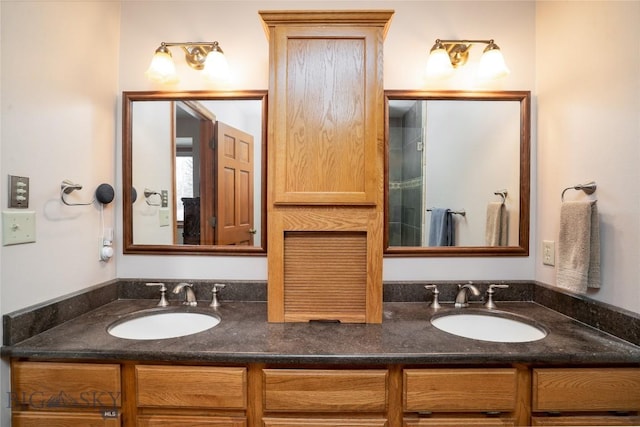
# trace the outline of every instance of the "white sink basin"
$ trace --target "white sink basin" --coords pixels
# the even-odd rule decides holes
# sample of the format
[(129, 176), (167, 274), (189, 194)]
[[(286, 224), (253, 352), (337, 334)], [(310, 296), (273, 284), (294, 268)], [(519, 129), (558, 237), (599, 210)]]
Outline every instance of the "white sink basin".
[(173, 311), (169, 312), (163, 311), (149, 311), (128, 319), (118, 321), (113, 324), (107, 329), (109, 334), (116, 337), (128, 339), (143, 340), (165, 339), (190, 335), (210, 329), (219, 324), (221, 320), (217, 315), (193, 312)]
[(495, 312), (491, 313), (485, 312), (457, 312), (434, 316), (430, 322), (437, 328), (448, 333), (467, 338), (485, 341), (514, 343), (536, 341), (545, 338), (548, 333), (540, 326), (536, 326), (534, 321), (504, 312)]

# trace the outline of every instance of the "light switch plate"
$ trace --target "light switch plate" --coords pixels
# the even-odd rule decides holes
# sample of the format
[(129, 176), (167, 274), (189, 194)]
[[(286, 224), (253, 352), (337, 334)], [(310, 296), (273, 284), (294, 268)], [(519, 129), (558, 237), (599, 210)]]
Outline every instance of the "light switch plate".
[(20, 176), (9, 175), (9, 197), (8, 208), (21, 208), (25, 209), (29, 207), (29, 178)]
[(35, 211), (2, 211), (3, 231), (3, 246), (27, 243), (31, 243), (36, 241), (35, 236), (36, 231), (35, 220)]
[(159, 211), (159, 223), (160, 227), (166, 227), (170, 225), (169, 209), (167, 208), (160, 208)]

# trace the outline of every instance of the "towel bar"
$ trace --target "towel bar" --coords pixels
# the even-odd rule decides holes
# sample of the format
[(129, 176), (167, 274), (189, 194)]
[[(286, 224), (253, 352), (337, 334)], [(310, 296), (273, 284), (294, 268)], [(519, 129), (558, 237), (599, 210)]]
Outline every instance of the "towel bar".
[(561, 201), (564, 202), (564, 195), (566, 191), (571, 189), (578, 190), (582, 190), (585, 194), (590, 195), (594, 193), (596, 191), (597, 187), (596, 183), (593, 181), (584, 184), (580, 184), (573, 186), (572, 186), (565, 188), (561, 194)]
[[(463, 209), (459, 211), (455, 211), (449, 210), (450, 213), (463, 216), (464, 218), (466, 215), (466, 211)], [(433, 210), (430, 208), (425, 211), (430, 212)]]

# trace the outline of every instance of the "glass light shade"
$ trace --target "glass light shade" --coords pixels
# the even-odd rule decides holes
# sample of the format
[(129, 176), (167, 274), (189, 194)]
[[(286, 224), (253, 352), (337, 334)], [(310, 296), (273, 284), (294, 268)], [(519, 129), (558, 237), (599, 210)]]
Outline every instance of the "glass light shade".
[(152, 59), (149, 67), (146, 72), (146, 75), (149, 80), (159, 83), (174, 83), (178, 81), (178, 77), (174, 63), (170, 54), (166, 52), (156, 52)]
[(449, 77), (452, 75), (454, 70), (448, 53), (444, 48), (439, 48), (431, 51), (427, 61), (425, 76), (428, 78), (440, 79)]
[(510, 74), (510, 71), (505, 62), (502, 54), (499, 49), (493, 48), (495, 49), (485, 50), (480, 60), (478, 68), (478, 77), (482, 80), (488, 80), (501, 78)]
[(207, 56), (204, 65), (203, 73), (208, 80), (219, 82), (224, 82), (228, 80), (229, 76), (229, 67), (226, 59), (223, 53), (218, 50), (212, 50)]

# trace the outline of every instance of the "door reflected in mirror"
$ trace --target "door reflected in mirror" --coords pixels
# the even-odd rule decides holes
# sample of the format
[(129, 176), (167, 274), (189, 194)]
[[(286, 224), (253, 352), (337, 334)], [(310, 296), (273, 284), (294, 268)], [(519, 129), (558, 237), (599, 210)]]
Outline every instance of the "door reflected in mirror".
[(213, 92), (123, 92), (123, 158), (125, 253), (233, 253), (246, 254), (265, 253), (266, 234), (264, 205), (266, 142), (266, 91), (225, 93)]
[(386, 91), (386, 141), (387, 167), (385, 179), (386, 185), (386, 255), (406, 255), (443, 256), (528, 255), (530, 150), (529, 114), (530, 92), (424, 92)]

